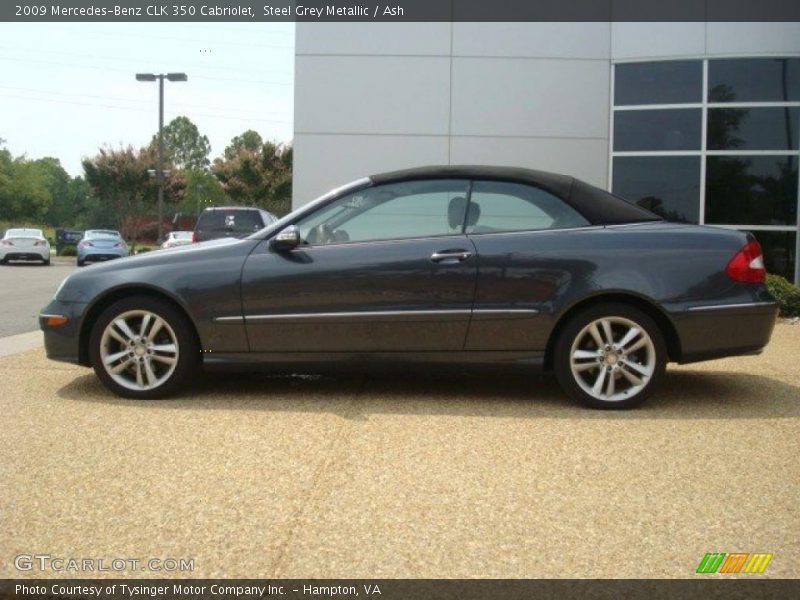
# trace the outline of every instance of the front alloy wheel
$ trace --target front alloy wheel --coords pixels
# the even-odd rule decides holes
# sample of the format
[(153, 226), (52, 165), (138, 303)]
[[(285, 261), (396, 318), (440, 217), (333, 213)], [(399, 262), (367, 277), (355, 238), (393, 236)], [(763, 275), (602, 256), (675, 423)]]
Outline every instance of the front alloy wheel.
[(150, 311), (144, 310), (133, 310), (121, 314), (105, 327), (100, 344), (100, 353), (103, 366), (111, 378), (121, 386), (136, 391), (141, 391), (156, 388), (166, 382), (174, 372), (180, 355), (177, 337), (172, 329), (162, 317)]
[(90, 350), (93, 367), (98, 376), (107, 387), (119, 395), (132, 398), (157, 398), (165, 396), (176, 389), (198, 362), (199, 352), (191, 326), (181, 312), (171, 305), (155, 298), (140, 297), (118, 301), (105, 310), (94, 324), (90, 341)]
[(663, 337), (658, 327), (649, 316), (635, 308), (624, 305), (601, 305), (579, 314), (566, 326), (557, 344), (554, 365), (559, 382), (569, 395), (585, 404), (597, 408), (628, 408), (642, 402), (664, 370), (666, 355)]

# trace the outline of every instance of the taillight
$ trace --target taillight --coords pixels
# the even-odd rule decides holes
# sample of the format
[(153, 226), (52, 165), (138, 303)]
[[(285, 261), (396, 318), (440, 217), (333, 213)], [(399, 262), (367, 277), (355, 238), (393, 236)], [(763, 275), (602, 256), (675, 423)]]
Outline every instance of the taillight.
[(78, 244), (79, 247), (93, 247), (93, 245), (91, 242), (87, 241), (83, 241)]
[(765, 283), (766, 275), (762, 252), (760, 245), (755, 239), (751, 239), (747, 243), (730, 261), (725, 270), (727, 275), (735, 281), (750, 283)]
[(193, 231), (192, 234), (191, 241), (192, 243), (196, 243), (198, 242), (197, 235), (196, 231)]
[(0, 244), (4, 246), (14, 246), (13, 242), (12, 242), (8, 240), (2, 240), (1, 242), (0, 240)]
[(124, 241), (122, 241), (115, 244), (114, 247), (120, 247), (118, 248), (126, 247), (126, 245)]
[(34, 246), (47, 246), (48, 244), (48, 242), (44, 240), (39, 240), (34, 243)]

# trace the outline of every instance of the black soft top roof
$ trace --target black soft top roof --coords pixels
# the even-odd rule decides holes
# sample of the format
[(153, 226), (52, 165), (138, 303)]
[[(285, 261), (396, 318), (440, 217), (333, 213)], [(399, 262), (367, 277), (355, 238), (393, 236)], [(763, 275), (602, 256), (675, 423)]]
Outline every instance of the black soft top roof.
[(375, 184), (383, 184), (422, 179), (440, 179), (444, 178), (507, 181), (532, 185), (546, 190), (561, 198), (579, 212), (592, 224), (599, 225), (662, 220), (657, 215), (630, 203), (603, 190), (569, 176), (519, 167), (454, 165), (454, 166), (443, 165), (414, 168), (372, 175), (369, 179)]

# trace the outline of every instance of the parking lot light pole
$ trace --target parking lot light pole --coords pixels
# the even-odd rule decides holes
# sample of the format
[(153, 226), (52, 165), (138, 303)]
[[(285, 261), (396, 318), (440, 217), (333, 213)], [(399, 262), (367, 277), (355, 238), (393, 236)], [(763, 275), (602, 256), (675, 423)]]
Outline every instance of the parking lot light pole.
[(156, 174), (158, 186), (158, 244), (163, 243), (163, 198), (165, 173), (164, 166), (163, 125), (164, 103), (164, 80), (166, 79), (172, 82), (184, 82), (188, 80), (186, 73), (170, 73), (164, 74), (136, 73), (136, 80), (144, 82), (153, 82), (158, 80), (159, 84), (159, 114), (157, 171)]

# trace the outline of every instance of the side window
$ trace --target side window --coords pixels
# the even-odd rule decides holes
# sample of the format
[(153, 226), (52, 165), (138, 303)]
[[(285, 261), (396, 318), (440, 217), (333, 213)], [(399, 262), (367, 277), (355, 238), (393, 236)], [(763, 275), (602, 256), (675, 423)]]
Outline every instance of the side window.
[(468, 182), (461, 180), (421, 180), (376, 186), (357, 191), (340, 198), (296, 223), (304, 243), (311, 245), (323, 245), (353, 241), (372, 241), (460, 234), (465, 211)]
[(473, 185), (466, 232), (472, 234), (517, 231), (557, 229), (586, 226), (590, 223), (575, 210), (558, 197), (539, 188), (517, 183), (485, 181), (475, 181)]

